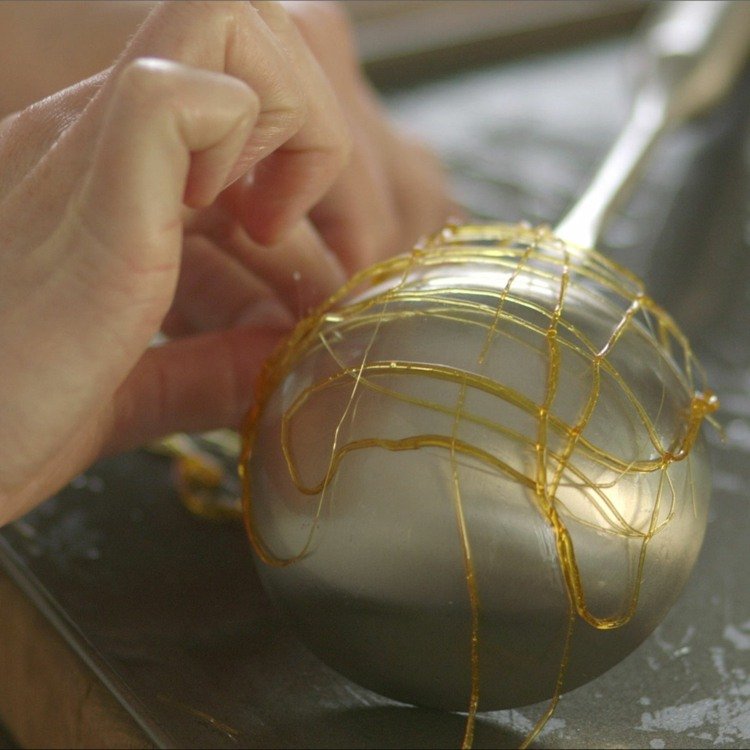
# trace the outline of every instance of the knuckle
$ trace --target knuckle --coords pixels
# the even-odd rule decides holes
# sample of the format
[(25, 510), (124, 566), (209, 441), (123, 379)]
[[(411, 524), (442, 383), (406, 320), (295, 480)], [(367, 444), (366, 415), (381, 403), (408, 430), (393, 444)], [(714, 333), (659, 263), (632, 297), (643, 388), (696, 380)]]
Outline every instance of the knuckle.
[(166, 60), (146, 57), (141, 57), (128, 61), (119, 73), (116, 87), (119, 95), (132, 102), (150, 104), (163, 98), (173, 76), (174, 64)]

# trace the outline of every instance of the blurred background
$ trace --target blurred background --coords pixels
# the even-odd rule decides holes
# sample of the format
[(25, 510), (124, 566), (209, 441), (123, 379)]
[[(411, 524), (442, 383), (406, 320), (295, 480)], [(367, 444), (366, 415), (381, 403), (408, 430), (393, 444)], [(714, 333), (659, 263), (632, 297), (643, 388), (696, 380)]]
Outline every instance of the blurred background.
[(645, 10), (646, 0), (614, 0), (604, 3), (593, 0), (512, 0), (505, 2), (487, 2), (483, 0), (463, 0), (460, 9), (450, 0), (347, 0), (345, 4), (355, 22), (361, 57), (374, 83), (380, 86), (396, 85), (407, 80), (449, 74), (461, 67), (475, 66), (520, 54), (533, 54), (575, 43), (594, 36), (622, 30), (632, 25)]

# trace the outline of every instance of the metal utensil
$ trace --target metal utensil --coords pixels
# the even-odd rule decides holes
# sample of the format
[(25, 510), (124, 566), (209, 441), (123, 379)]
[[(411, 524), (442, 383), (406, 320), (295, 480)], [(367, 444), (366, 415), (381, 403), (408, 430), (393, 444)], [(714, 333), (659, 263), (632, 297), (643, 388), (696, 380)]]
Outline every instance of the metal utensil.
[(696, 430), (714, 402), (696, 390), (690, 349), (668, 317), (647, 299), (638, 281), (591, 250), (616, 202), (623, 196), (660, 132), (714, 104), (730, 86), (745, 59), (750, 37), (749, 6), (741, 2), (660, 3), (663, 14), (644, 36), (644, 73), (631, 118), (590, 188), (554, 232), (502, 225), (452, 227), (406, 258), (390, 262), (354, 281), (312, 320), (305, 321), (272, 366), (258, 416), (249, 430), (247, 516), (265, 585), (289, 615), (302, 639), (324, 660), (362, 685), (405, 702), (455, 709), (519, 706), (552, 697), (596, 677), (634, 649), (662, 620), (688, 576), (701, 546), (710, 491), (709, 458)]

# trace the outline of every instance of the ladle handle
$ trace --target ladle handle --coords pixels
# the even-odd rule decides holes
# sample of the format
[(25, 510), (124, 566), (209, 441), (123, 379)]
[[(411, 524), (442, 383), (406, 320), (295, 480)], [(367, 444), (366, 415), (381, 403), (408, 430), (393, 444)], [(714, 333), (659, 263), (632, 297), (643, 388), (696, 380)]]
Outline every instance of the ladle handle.
[(658, 4), (659, 13), (644, 35), (640, 46), (638, 87), (629, 118), (588, 188), (555, 229), (555, 234), (566, 242), (585, 248), (595, 248), (608, 219), (628, 192), (652, 148), (663, 131), (705, 111), (715, 104), (729, 91), (746, 60), (750, 49), (750, 3), (743, 0), (672, 0)]

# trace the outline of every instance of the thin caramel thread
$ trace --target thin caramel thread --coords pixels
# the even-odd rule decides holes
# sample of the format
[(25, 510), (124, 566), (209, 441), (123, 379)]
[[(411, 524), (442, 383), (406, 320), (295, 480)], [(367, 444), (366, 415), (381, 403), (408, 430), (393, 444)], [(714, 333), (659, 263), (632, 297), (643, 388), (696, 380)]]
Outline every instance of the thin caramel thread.
[(564, 680), (570, 657), (573, 633), (576, 620), (576, 611), (569, 600), (568, 614), (566, 631), (563, 641), (563, 650), (553, 693), (546, 708), (532, 729), (519, 746), (519, 750), (526, 750), (542, 731), (554, 713), (562, 695), (564, 687)]
[[(621, 536), (639, 536), (643, 534), (628, 523), (611, 502), (601, 488), (612, 487), (619, 479), (604, 485), (596, 483), (582, 472), (575, 465), (568, 463), (564, 468), (594, 492), (602, 503), (615, 519), (609, 518), (602, 508), (596, 508), (609, 525), (617, 523), (621, 528), (611, 531), (585, 521), (580, 522), (607, 533), (616, 533)], [(441, 404), (407, 395), (379, 385), (372, 380), (363, 377), (359, 382), (370, 390), (391, 398), (453, 416), (453, 411)], [(492, 431), (533, 448), (534, 442), (520, 433), (503, 427), (486, 419), (463, 410), (463, 419), (482, 426)], [(660, 469), (662, 464), (660, 460), (653, 468), (635, 468), (633, 464), (628, 464), (622, 473)], [(391, 362), (385, 372), (375, 374), (393, 375), (399, 372), (398, 362)], [(547, 456), (559, 464), (564, 459), (552, 450)], [(580, 438), (580, 423), (579, 432), (575, 440), (568, 443), (571, 451)], [(305, 486), (299, 475), (295, 474), (299, 489)], [(291, 446), (291, 438), (287, 434), (283, 445)], [(288, 458), (292, 466), (295, 466), (290, 448)], [(293, 404), (287, 413), (291, 416), (290, 411), (299, 407)], [(576, 427), (570, 429), (571, 436)], [(572, 518), (578, 518), (571, 513)]]
[[(595, 506), (600, 515), (610, 525), (618, 524), (619, 528), (610, 530), (580, 519), (571, 512), (571, 517), (586, 525), (601, 531), (627, 537), (639, 537), (643, 534), (627, 522), (602, 490), (602, 485), (595, 483), (574, 465), (569, 462), (563, 467), (572, 475), (579, 478), (588, 488), (596, 494), (603, 505), (615, 518), (610, 518), (602, 507)], [(380, 386), (370, 379), (363, 379), (359, 381), (369, 389), (394, 399), (443, 413), (453, 415), (453, 411), (440, 404), (411, 396)], [(533, 447), (534, 443), (523, 435), (465, 411), (461, 417), (466, 421), (473, 422), (528, 446)], [(565, 459), (556, 453), (548, 451), (547, 456), (559, 464)], [(392, 362), (387, 373), (392, 375), (398, 371), (397, 363)], [(580, 431), (576, 438), (567, 443), (569, 454), (580, 436)], [(297, 474), (298, 487), (301, 491), (304, 484)], [(287, 437), (283, 444), (290, 445), (292, 439)], [(294, 466), (290, 450), (288, 455), (290, 463)], [(618, 480), (613, 480), (608, 486), (613, 486)], [(577, 428), (571, 428), (571, 437), (573, 432)], [(558, 498), (557, 503), (563, 505)], [(657, 468), (662, 468), (660, 462)]]
[[(569, 579), (566, 563), (574, 562), (573, 558), (566, 558), (561, 555), (560, 536), (567, 536), (568, 532), (557, 511), (554, 496), (549, 494), (551, 488), (547, 483), (548, 447), (547, 433), (550, 413), (559, 382), (560, 353), (558, 344), (557, 329), (564, 305), (565, 294), (569, 280), (568, 256), (565, 252), (565, 261), (561, 277), (558, 297), (546, 335), (548, 350), (548, 364), (547, 379), (543, 404), (538, 409), (538, 426), (536, 452), (536, 473), (535, 492), (539, 508), (552, 527), (555, 536), (559, 563), (567, 583)], [(553, 713), (562, 692), (572, 640), (572, 607), (569, 606), (568, 626), (563, 647), (563, 655), (549, 705), (521, 746), (523, 748), (528, 746), (543, 728)], [(561, 473), (566, 462), (561, 460), (559, 464)], [(571, 592), (568, 587), (568, 598), (570, 606)]]
[[(457, 374), (466, 376), (468, 381), (473, 388), (497, 397), (517, 407), (530, 415), (538, 413), (539, 405), (516, 391), (501, 385), (489, 378), (471, 373), (461, 373), (453, 368), (394, 360), (380, 362), (371, 362), (363, 371), (362, 383), (366, 382), (364, 375), (370, 376), (383, 374), (394, 375), (401, 373), (419, 374), (450, 382), (456, 382)], [(295, 413), (317, 392), (333, 386), (340, 381), (351, 379), (359, 372), (359, 368), (348, 368), (344, 371), (336, 373), (307, 388), (298, 395), (284, 414), (282, 425), (284, 444), (288, 446), (289, 425)], [(656, 459), (635, 461), (627, 464), (608, 454), (581, 436), (578, 441), (593, 456), (601, 458), (609, 468), (639, 472), (648, 472), (660, 470), (666, 450)], [(569, 434), (573, 428), (550, 414), (548, 423), (561, 435)]]
[[(655, 427), (642, 405), (619, 375), (615, 369), (605, 364), (605, 369), (608, 375), (612, 377), (640, 418), (652, 444), (659, 455), (663, 456), (666, 452), (660, 441)], [(548, 329), (543, 329), (524, 320), (508, 314), (507, 319), (535, 333), (546, 335)], [(563, 344), (579, 354), (587, 357), (587, 353), (572, 343), (562, 339)], [(452, 307), (465, 307), (470, 303), (451, 301)], [(376, 321), (383, 321), (384, 315), (377, 315), (372, 317)], [(398, 319), (398, 312), (393, 319)], [(528, 305), (529, 308), (534, 309), (533, 305)], [(446, 302), (446, 298), (441, 301)]]
[(458, 474), (458, 466), (455, 459), (456, 453), (457, 433), (465, 401), (466, 382), (461, 385), (456, 407), (450, 444), (451, 475), (453, 489), (454, 507), (458, 529), (470, 607), (471, 628), (470, 643), (470, 668), (471, 684), (467, 720), (461, 750), (469, 750), (473, 743), (475, 721), (478, 708), (480, 680), (479, 639), (480, 598), (464, 512)]

